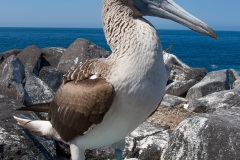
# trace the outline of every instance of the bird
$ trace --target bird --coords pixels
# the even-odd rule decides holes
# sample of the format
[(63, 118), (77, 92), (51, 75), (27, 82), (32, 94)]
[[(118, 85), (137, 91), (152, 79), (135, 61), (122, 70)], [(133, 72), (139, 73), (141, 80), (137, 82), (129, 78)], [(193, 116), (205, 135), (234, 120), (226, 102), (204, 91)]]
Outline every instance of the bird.
[(102, 18), (104, 34), (112, 52), (110, 56), (106, 58), (92, 59), (76, 66), (65, 74), (63, 83), (56, 93), (51, 103), (38, 105), (39, 106), (49, 106), (44, 108), (49, 108), (48, 120), (31, 120), (13, 116), (18, 125), (28, 129), (36, 135), (45, 136), (51, 136), (58, 140), (70, 145), (71, 157), (74, 160), (85, 160), (85, 149), (93, 149), (110, 145), (115, 149), (116, 159), (120, 160), (123, 158), (122, 154), (125, 144), (124, 138), (129, 134), (143, 122), (156, 110), (164, 95), (168, 77), (165, 68), (163, 59), (161, 42), (156, 29), (144, 16), (153, 16), (172, 20), (185, 26), (197, 32), (204, 34), (213, 38), (217, 38), (217, 34), (205, 23), (193, 16), (171, 0), (102, 0)]

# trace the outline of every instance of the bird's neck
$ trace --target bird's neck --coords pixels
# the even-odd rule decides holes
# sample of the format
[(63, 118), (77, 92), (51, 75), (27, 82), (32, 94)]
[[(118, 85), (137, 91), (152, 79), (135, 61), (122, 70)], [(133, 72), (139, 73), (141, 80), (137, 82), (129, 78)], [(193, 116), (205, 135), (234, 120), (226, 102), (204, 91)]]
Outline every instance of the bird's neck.
[(161, 46), (159, 42), (159, 38), (155, 29), (149, 22), (145, 20), (139, 12), (134, 8), (130, 7), (129, 3), (132, 1), (122, 0), (103, 0), (103, 11), (102, 9), (103, 26), (106, 38), (109, 45), (115, 57), (116, 56), (122, 56), (125, 54), (137, 54), (141, 57), (141, 54), (147, 54), (146, 52), (152, 51), (161, 50)]

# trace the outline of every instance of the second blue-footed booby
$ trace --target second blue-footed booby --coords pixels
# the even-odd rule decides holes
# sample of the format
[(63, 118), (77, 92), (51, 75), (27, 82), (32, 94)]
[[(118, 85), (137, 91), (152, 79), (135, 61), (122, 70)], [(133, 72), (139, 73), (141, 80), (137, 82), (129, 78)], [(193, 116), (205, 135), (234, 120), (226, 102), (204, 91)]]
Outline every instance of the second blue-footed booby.
[(114, 144), (118, 160), (122, 159), (121, 151), (124, 147), (124, 138), (143, 122), (158, 106), (165, 92), (165, 88), (167, 81), (167, 76), (164, 65), (162, 53), (162, 48), (157, 31), (143, 16), (155, 16), (173, 20), (194, 30), (212, 37), (217, 38), (217, 36), (213, 30), (205, 24), (185, 11), (171, 0), (103, 0), (103, 7), (102, 11), (103, 27), (107, 41), (113, 53), (107, 59), (96, 59), (90, 60), (76, 67), (64, 75), (64, 83), (57, 92), (50, 106), (49, 115), (49, 121), (37, 120), (31, 120), (14, 117), (18, 124), (39, 135), (51, 136), (70, 145), (72, 160), (85, 160), (84, 153), (86, 149), (92, 149)]

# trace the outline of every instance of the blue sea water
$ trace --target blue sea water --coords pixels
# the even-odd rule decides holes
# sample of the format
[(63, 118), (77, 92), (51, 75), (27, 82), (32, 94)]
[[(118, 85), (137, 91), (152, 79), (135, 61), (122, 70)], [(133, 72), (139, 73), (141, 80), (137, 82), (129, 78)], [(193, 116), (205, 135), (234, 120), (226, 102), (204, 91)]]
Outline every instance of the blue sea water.
[[(208, 37), (194, 32), (190, 30), (158, 30), (161, 40), (164, 49), (168, 48), (174, 41), (174, 45), (171, 52), (179, 57), (185, 63), (192, 67), (196, 67), (205, 68), (209, 71), (232, 68), (236, 70), (240, 73), (240, 32), (236, 31), (217, 31), (219, 38), (218, 40), (213, 39)], [(40, 48), (56, 46), (61, 46), (67, 48), (75, 39), (80, 38), (84, 38), (93, 42), (109, 51), (110, 49), (106, 42), (103, 31), (102, 29), (72, 28), (0, 28), (0, 53), (12, 49), (22, 49), (30, 45), (36, 45)]]

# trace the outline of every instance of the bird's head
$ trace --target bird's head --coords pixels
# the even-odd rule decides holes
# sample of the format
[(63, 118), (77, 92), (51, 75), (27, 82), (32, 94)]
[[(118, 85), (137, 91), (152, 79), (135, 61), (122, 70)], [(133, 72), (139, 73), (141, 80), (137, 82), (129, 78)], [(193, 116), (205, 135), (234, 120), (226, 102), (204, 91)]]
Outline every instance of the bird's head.
[(122, 0), (130, 4), (140, 12), (142, 16), (155, 16), (163, 18), (172, 20), (185, 26), (193, 30), (209, 36), (217, 39), (218, 37), (216, 33), (207, 25), (203, 22), (192, 15), (186, 11), (174, 2), (171, 0)]

